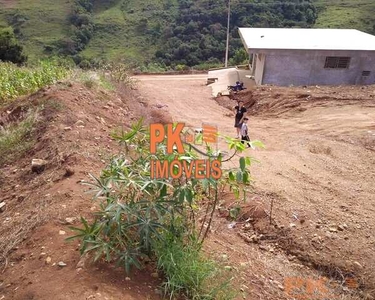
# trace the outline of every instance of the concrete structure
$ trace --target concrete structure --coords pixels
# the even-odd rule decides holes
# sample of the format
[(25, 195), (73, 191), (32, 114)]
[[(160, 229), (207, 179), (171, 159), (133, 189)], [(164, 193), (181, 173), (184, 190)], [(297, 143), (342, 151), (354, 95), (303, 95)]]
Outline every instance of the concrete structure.
[(208, 71), (208, 81), (213, 81), (210, 85), (212, 89), (212, 94), (215, 98), (218, 94), (225, 95), (229, 95), (230, 93), (227, 86), (234, 85), (238, 81), (243, 82), (245, 87), (249, 88), (254, 85), (254, 81), (250, 79), (250, 70), (243, 70), (236, 67), (232, 67), (230, 68), (225, 68)]
[(362, 85), (375, 83), (375, 37), (357, 30), (337, 29), (285, 29), (263, 28), (240, 28), (239, 32), (244, 45), (250, 56), (250, 69), (257, 85), (270, 84), (285, 86), (294, 85)]

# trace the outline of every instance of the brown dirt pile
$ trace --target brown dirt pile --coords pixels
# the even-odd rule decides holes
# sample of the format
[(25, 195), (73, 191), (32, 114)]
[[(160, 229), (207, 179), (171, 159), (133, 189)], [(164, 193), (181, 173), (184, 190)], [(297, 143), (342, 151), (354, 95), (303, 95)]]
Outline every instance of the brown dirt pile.
[(237, 100), (244, 101), (246, 107), (248, 108), (251, 115), (260, 116), (270, 116), (275, 117), (287, 114), (297, 114), (313, 107), (334, 107), (348, 105), (355, 105), (359, 104), (364, 106), (375, 107), (375, 86), (368, 86), (358, 87), (354, 86), (332, 87), (323, 86), (301, 87), (296, 87), (290, 88), (286, 87), (264, 86), (244, 91), (237, 94), (233, 94), (229, 97), (225, 96), (221, 96), (215, 99), (219, 104), (229, 109), (233, 108)]

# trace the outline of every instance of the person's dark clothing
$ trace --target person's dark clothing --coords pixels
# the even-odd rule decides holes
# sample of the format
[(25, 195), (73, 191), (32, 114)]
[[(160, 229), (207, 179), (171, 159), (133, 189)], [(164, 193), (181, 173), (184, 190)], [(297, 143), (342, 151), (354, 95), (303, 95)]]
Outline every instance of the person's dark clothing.
[(240, 124), (240, 122), (244, 115), (247, 111), (245, 107), (241, 107), (241, 108), (238, 106), (235, 107), (236, 112), (235, 121), (235, 126), (233, 127), (239, 128), (237, 127), (241, 128), (242, 124)]
[(235, 88), (236, 91), (242, 91), (243, 89), (243, 83), (241, 83), (237, 82)]
[(251, 147), (251, 144), (248, 142), (250, 142), (250, 138), (247, 134), (246, 136), (241, 136), (241, 143), (244, 144), (245, 144), (246, 141), (247, 143), (247, 147)]

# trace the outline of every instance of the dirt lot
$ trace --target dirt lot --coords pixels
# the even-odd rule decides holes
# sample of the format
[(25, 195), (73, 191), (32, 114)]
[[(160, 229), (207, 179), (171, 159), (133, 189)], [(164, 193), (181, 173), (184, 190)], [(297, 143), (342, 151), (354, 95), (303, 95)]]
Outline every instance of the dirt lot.
[[(375, 291), (374, 227), (375, 203), (375, 86), (362, 88), (324, 88), (320, 87), (296, 88), (261, 87), (235, 96), (246, 101), (250, 117), (251, 138), (262, 140), (267, 148), (263, 150), (247, 150), (261, 162), (253, 166), (254, 192), (250, 194), (234, 227), (229, 226), (226, 210), (235, 201), (228, 194), (224, 196), (204, 251), (233, 269), (233, 284), (239, 292), (238, 299), (374, 299)], [(70, 233), (65, 219), (89, 215), (95, 205), (85, 192), (80, 180), (87, 180), (89, 172), (97, 174), (117, 147), (109, 136), (114, 127), (126, 126), (142, 115), (155, 122), (179, 121), (193, 127), (201, 127), (202, 122), (217, 124), (221, 133), (235, 137), (233, 114), (227, 107), (231, 107), (235, 101), (225, 98), (212, 100), (210, 89), (205, 86), (205, 77), (201, 75), (180, 76), (138, 76), (138, 91), (122, 91), (118, 94), (101, 91), (95, 92), (77, 84), (61, 84), (16, 102), (2, 110), (0, 116), (0, 122), (14, 122), (23, 115), (18, 112), (43, 105), (49, 109), (43, 109), (35, 147), (24, 157), (1, 168), (0, 176), (1, 200), (7, 203), (7, 209), (0, 214), (0, 248), (1, 252), (0, 287), (0, 299), (159, 299), (158, 280), (151, 278), (149, 269), (126, 276), (122, 271), (99, 265), (81, 264), (76, 242), (66, 244), (65, 239)], [(44, 173), (36, 174), (30, 171), (30, 161), (34, 158), (46, 159), (49, 163)], [(271, 226), (269, 220), (271, 200), (274, 204)], [(67, 263), (66, 267), (58, 267), (59, 262)], [(300, 287), (301, 291), (296, 294), (295, 287)]]
[[(263, 293), (267, 279), (263, 279), (258, 292), (251, 283), (265, 272), (270, 272), (272, 278), (281, 283), (288, 281), (288, 277), (300, 276), (307, 283), (312, 276), (324, 276), (337, 280), (338, 290), (342, 297), (354, 298), (375, 295), (375, 261), (373, 254), (375, 247), (374, 225), (375, 203), (375, 86), (366, 87), (326, 88), (321, 87), (289, 88), (263, 87), (234, 96), (245, 101), (249, 109), (251, 138), (263, 141), (266, 146), (265, 150), (248, 151), (262, 163), (254, 166), (255, 191), (248, 204), (259, 205), (269, 214), (270, 202), (274, 201), (273, 214), (278, 230), (265, 226), (255, 227), (247, 235), (274, 233), (279, 237), (256, 244), (245, 245), (234, 236), (240, 229), (228, 230), (225, 223), (219, 223), (217, 232), (211, 240), (227, 241), (220, 251), (226, 248), (232, 260), (238, 263), (252, 261), (244, 273), (244, 283), (249, 289), (246, 299), (256, 299), (260, 296), (271, 299), (277, 299), (286, 295), (272, 290)], [(220, 132), (235, 137), (233, 115), (227, 108), (234, 106), (235, 101), (225, 98), (214, 100), (210, 98), (210, 92), (200, 77), (196, 76), (177, 83), (166, 78), (160, 86), (160, 78), (142, 80), (140, 87), (142, 92), (147, 99), (169, 111), (175, 121), (184, 122), (189, 126), (200, 127), (202, 122), (217, 124)], [(298, 276), (299, 262), (307, 267)], [(261, 257), (264, 265), (257, 266)], [(296, 255), (298, 262), (293, 261)]]

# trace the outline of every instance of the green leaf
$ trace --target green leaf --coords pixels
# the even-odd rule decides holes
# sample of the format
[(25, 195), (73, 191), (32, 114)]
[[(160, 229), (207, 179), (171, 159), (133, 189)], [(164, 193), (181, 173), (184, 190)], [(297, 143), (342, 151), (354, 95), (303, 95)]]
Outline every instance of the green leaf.
[(243, 182), (244, 184), (248, 184), (249, 182), (249, 174), (246, 172), (244, 172), (243, 175)]
[(240, 171), (238, 171), (236, 175), (236, 178), (237, 182), (241, 182), (242, 180), (242, 172)]
[(244, 157), (241, 157), (239, 161), (240, 163), (240, 168), (243, 172), (246, 168), (246, 161)]
[(257, 147), (263, 149), (265, 148), (265, 146), (262, 142), (258, 140), (253, 140), (255, 141), (251, 141), (250, 143), (252, 147), (252, 148), (256, 148)]

